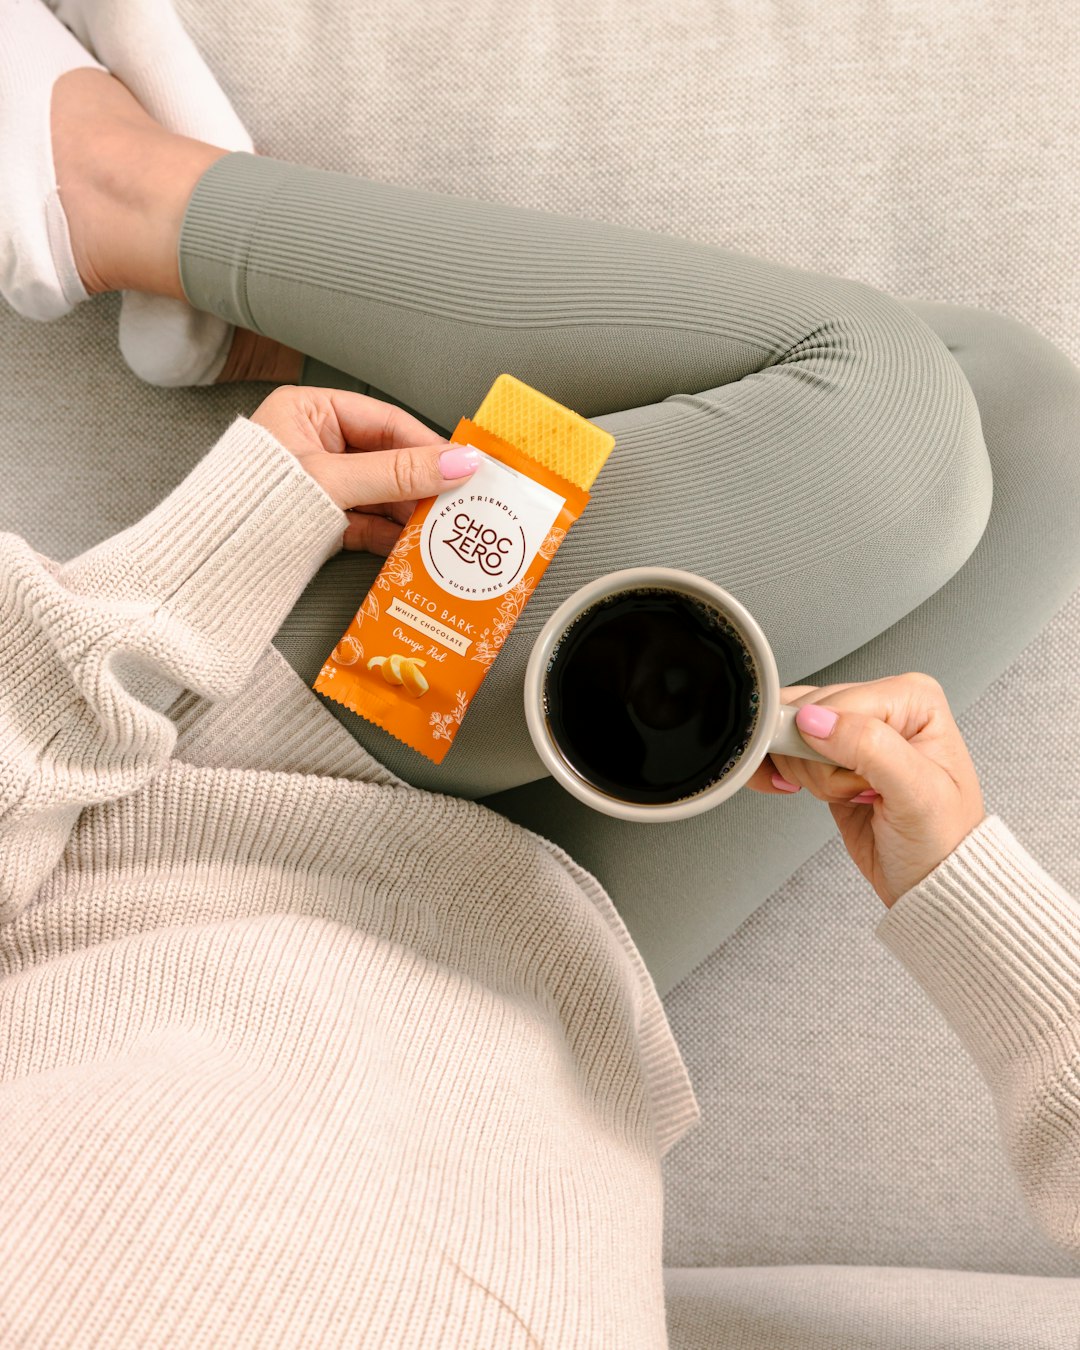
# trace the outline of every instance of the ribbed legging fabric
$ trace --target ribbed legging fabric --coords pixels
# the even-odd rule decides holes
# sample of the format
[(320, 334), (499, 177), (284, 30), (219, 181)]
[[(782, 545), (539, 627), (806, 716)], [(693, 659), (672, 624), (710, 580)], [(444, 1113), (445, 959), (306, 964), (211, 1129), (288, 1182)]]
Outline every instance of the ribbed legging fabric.
[[(1077, 435), (1080, 374), (1058, 349), (1026, 325), (985, 310), (891, 297), (870, 286), (655, 232), (389, 184), (238, 153), (220, 158), (200, 180), (187, 208), (179, 246), (180, 279), (191, 304), (305, 352), (304, 382), (359, 390), (402, 406), (445, 433), (474, 412), (496, 375), (506, 370), (612, 432), (617, 442), (586, 511), (559, 551), (472, 705), (452, 752), (438, 767), (334, 702), (325, 705), (382, 762), (413, 785), (479, 799), (561, 844), (608, 888), (662, 992), (671, 987), (835, 833), (827, 808), (807, 793), (775, 799), (745, 790), (703, 815), (670, 825), (634, 825), (595, 814), (548, 779), (526, 733), (521, 683), (532, 640), (551, 611), (575, 588), (603, 573), (652, 562), (700, 573), (732, 591), (763, 625), (784, 685), (863, 681), (921, 668), (940, 680), (958, 714), (1015, 658), (1080, 582), (1080, 540), (1068, 502), (1080, 499)], [(309, 685), (375, 577), (380, 558), (342, 553), (319, 571), (274, 642)]]

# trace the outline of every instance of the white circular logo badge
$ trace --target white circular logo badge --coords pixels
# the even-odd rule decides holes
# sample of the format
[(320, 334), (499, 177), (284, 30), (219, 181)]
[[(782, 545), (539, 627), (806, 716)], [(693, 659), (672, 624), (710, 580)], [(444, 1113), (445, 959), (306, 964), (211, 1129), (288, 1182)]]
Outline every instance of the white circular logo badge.
[(465, 486), (437, 496), (423, 524), (420, 541), (421, 557), (432, 578), (448, 593), (477, 600), (500, 596), (520, 581), (564, 504), (563, 497), (499, 461), (483, 456), (479, 467)]

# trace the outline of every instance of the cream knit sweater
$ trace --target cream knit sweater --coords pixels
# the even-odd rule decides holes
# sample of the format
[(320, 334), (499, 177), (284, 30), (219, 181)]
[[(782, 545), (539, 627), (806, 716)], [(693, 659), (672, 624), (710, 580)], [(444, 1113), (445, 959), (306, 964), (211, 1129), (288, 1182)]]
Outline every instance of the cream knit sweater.
[[(272, 436), (240, 417), (189, 476), (144, 520), (64, 565), (39, 556), (17, 535), (0, 535), (0, 1344), (24, 1347), (313, 1345), (632, 1348), (665, 1345), (660, 1157), (698, 1119), (697, 1105), (653, 984), (607, 894), (559, 848), (475, 803), (410, 788), (371, 759), (268, 644), (308, 581), (338, 546), (346, 518)], [(1080, 1245), (1080, 918), (1076, 906), (992, 815), (881, 920), (879, 934), (942, 1009), (992, 1085), (1009, 1154), (1036, 1214), (1059, 1241)]]

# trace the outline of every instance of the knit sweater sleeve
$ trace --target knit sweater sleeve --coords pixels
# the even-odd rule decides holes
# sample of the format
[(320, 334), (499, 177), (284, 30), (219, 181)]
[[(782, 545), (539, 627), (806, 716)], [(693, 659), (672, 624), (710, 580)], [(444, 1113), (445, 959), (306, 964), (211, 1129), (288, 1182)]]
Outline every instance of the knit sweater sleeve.
[(348, 518), (268, 431), (240, 416), (166, 500), (135, 524), (62, 565), (38, 554), (20, 536), (0, 532), (0, 923), (9, 921), (30, 902), (57, 863), (82, 808), (133, 793), (160, 772), (172, 755), (177, 733), (166, 712), (184, 689), (212, 700), (231, 700), (242, 690), (263, 651), (315, 571), (339, 548)]
[(1080, 1251), (1080, 906), (1033, 858), (997, 815), (987, 816), (923, 881), (899, 898), (878, 925), (877, 936), (923, 986), (970, 1054), (992, 1092), (1004, 1146), (1025, 1197), (1037, 1221), (1050, 1237), (1067, 1248)]

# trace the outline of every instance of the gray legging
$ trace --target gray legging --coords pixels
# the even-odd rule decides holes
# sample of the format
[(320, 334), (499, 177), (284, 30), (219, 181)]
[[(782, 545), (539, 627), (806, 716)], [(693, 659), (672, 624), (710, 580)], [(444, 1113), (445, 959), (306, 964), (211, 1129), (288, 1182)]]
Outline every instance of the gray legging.
[[(864, 681), (918, 669), (936, 676), (959, 714), (1013, 661), (1080, 584), (1080, 457), (1077, 453), (1080, 373), (1058, 349), (1025, 324), (977, 308), (892, 298), (872, 287), (649, 231), (369, 181), (239, 153), (219, 159), (198, 183), (183, 223), (179, 272), (191, 304), (308, 353), (302, 382), (360, 390), (402, 406), (445, 434), (476, 409), (495, 376), (506, 370), (612, 432), (617, 442), (586, 511), (557, 555), (474, 702), (448, 760), (438, 767), (333, 701), (324, 705), (381, 761), (413, 785), (477, 799), (559, 843), (607, 887), (663, 994), (672, 987), (836, 832), (827, 808), (807, 793), (789, 799), (743, 791), (709, 812), (670, 826), (621, 823), (585, 808), (547, 777), (527, 737), (521, 683), (531, 641), (552, 609), (589, 578), (631, 565), (662, 564), (692, 570), (725, 586), (755, 614), (775, 650), (782, 684)], [(274, 642), (309, 685), (380, 567), (374, 555), (339, 554), (315, 576)]]

